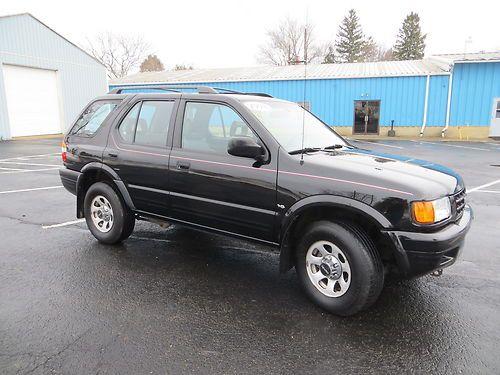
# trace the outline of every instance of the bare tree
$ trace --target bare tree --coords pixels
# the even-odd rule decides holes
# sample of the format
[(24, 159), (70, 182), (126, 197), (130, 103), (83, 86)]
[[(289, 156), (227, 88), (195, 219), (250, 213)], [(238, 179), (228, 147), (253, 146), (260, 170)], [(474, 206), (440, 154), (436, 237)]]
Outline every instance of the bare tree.
[(152, 55), (148, 55), (146, 59), (141, 63), (140, 68), (140, 72), (164, 71), (164, 66), (160, 59), (155, 55), (154, 54)]
[(395, 60), (393, 50), (392, 48), (387, 48), (381, 45), (379, 45), (378, 51), (378, 55), (377, 60), (380, 61), (391, 61)]
[(309, 63), (318, 59), (322, 53), (321, 49), (317, 46), (314, 40), (314, 26), (309, 23), (305, 25), (300, 25), (295, 19), (287, 18), (274, 29), (267, 31), (268, 40), (267, 43), (261, 46), (258, 58), (260, 62), (267, 64), (281, 66), (294, 64), (300, 61), (306, 61)]
[(133, 69), (138, 67), (141, 62), (145, 58), (150, 47), (140, 36), (134, 37), (130, 37), (118, 34), (108, 32), (106, 33), (98, 34), (93, 41), (88, 40), (88, 52), (103, 64), (107, 69), (109, 78), (118, 78), (126, 76)]

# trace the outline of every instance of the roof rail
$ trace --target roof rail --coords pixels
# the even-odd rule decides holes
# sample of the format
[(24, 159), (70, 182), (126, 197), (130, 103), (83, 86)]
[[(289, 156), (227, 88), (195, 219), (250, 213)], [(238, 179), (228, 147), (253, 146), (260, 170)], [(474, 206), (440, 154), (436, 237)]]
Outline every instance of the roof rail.
[(206, 86), (123, 86), (112, 89), (108, 94), (119, 94), (123, 92), (121, 91), (128, 90), (156, 90), (174, 92), (182, 92), (179, 90), (188, 89), (193, 89), (197, 90), (201, 94), (208, 94), (217, 93), (217, 91), (210, 87)]
[(206, 86), (170, 86), (166, 85), (150, 86), (144, 85), (136, 86), (130, 85), (132, 86), (123, 86), (117, 87), (108, 92), (111, 94), (120, 94), (126, 90), (155, 90), (172, 92), (176, 92), (178, 93), (185, 89), (192, 89), (196, 90), (201, 94), (218, 94), (216, 93), (225, 94), (252, 95), (272, 98), (272, 96), (268, 94), (264, 93), (253, 93), (241, 92), (233, 90), (223, 88), (219, 88)]

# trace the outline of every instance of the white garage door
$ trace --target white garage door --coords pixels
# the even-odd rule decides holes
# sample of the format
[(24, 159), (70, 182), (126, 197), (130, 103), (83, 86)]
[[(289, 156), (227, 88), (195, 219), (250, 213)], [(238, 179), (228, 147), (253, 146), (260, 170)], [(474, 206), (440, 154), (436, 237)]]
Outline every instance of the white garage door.
[(11, 137), (22, 136), (50, 134), (56, 134), (62, 132), (57, 79), (56, 72), (51, 70), (40, 69), (8, 65), (3, 65), (2, 67), (4, 78)]

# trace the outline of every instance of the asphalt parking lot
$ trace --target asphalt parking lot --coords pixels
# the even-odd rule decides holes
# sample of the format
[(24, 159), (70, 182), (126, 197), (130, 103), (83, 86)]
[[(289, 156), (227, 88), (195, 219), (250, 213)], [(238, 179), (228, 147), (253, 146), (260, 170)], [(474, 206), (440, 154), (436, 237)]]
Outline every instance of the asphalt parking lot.
[(469, 191), (468, 200), (476, 216), (461, 259), (439, 277), (427, 276), (418, 280), (389, 282), (377, 303), (368, 311), (351, 318), (340, 318), (324, 313), (302, 295), (294, 270), (282, 276), (278, 271), (278, 255), (261, 246), (175, 226), (165, 229), (150, 223), (139, 222), (131, 238), (120, 246), (105, 246), (98, 243), (87, 230), (84, 222), (75, 221), (75, 198), (61, 187), (58, 172), (60, 161), (58, 140), (0, 142), (0, 374), (60, 374), (288, 373), (498, 373), (500, 369), (498, 345), (500, 339), (500, 143), (409, 141), (356, 142), (359, 147), (439, 162), (455, 169), (464, 177)]

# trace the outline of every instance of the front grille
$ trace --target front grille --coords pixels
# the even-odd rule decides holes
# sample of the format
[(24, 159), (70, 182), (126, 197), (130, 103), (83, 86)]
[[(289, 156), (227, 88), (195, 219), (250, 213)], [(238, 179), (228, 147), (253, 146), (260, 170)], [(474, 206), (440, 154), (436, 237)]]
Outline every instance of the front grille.
[(464, 211), (466, 194), (465, 189), (463, 189), (463, 190), (457, 193), (453, 196), (454, 200), (455, 210), (456, 214), (455, 216), (456, 220), (459, 220), (462, 216)]

